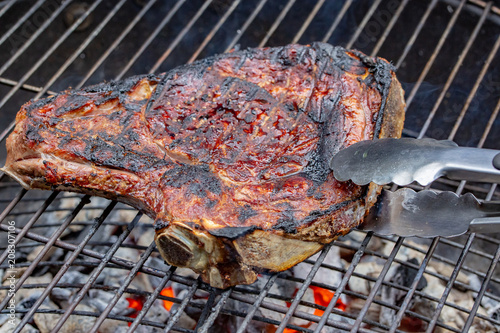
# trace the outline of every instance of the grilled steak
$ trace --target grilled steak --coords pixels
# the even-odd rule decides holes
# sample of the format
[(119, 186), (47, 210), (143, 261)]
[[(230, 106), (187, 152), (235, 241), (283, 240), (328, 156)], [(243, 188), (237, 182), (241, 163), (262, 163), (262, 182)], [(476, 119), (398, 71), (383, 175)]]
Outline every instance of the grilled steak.
[(365, 187), (335, 180), (328, 166), (329, 160), (340, 150), (357, 141), (382, 137), (400, 137), (404, 115), (403, 92), (389, 64), (385, 60), (321, 43), (315, 43), (310, 46), (292, 45), (282, 47), (244, 50), (215, 56), (156, 75), (135, 76), (121, 81), (100, 84), (79, 90), (66, 91), (54, 96), (25, 104), (17, 115), (15, 131), (7, 139), (8, 157), (4, 171), (27, 188), (65, 190), (87, 193), (125, 202), (143, 211), (155, 220), (157, 248), (169, 264), (193, 269), (213, 286), (222, 288), (241, 283), (252, 283), (261, 270), (282, 271), (316, 253), (327, 243), (357, 226), (376, 199), (381, 188), (373, 184)]

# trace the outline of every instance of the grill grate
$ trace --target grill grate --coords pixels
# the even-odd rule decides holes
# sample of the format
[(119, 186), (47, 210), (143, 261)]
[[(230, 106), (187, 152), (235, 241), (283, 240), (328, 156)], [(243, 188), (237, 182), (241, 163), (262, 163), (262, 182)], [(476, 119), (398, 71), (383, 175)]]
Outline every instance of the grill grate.
[[(356, 231), (325, 247), (320, 255), (305, 261), (303, 277), (286, 272), (262, 275), (256, 285), (234, 287), (223, 291), (211, 288), (186, 271), (158, 263), (158, 253), (151, 238), (145, 243), (136, 240), (142, 234), (152, 230), (151, 223), (140, 213), (122, 204), (75, 194), (27, 191), (1, 173), (0, 182), (0, 244), (7, 244), (15, 235), (16, 261), (12, 268), (7, 245), (0, 245), (0, 272), (3, 276), (0, 325), (8, 318), (10, 300), (20, 293), (35, 290), (41, 291), (29, 306), (15, 308), (18, 315), (14, 333), (31, 325), (40, 326), (35, 319), (39, 314), (54, 314), (51, 330), (58, 331), (71, 317), (92, 318), (88, 332), (102, 331), (105, 321), (113, 320), (126, 331), (216, 332), (224, 324), (227, 331), (250, 332), (263, 328), (279, 332), (374, 332), (378, 331), (403, 332), (401, 322), (408, 318), (422, 322), (424, 331), (467, 332), (478, 322), (500, 330), (500, 268), (500, 238), (496, 235), (469, 234), (452, 239), (419, 240), (387, 237)], [(5, 161), (4, 141), (14, 126), (15, 113), (27, 99), (44, 97), (69, 86), (76, 88), (113, 78), (119, 79), (132, 74), (164, 71), (174, 66), (237, 47), (274, 46), (293, 42), (306, 43), (319, 40), (392, 59), (406, 91), (407, 113), (404, 136), (454, 140), (461, 145), (500, 149), (500, 88), (499, 83), (500, 9), (491, 2), (476, 0), (416, 0), (276, 1), (261, 0), (93, 1), (83, 3), (76, 1), (0, 1), (0, 65), (0, 112), (4, 120), (0, 126), (0, 163)], [(496, 185), (438, 180), (430, 188), (473, 193), (483, 200), (499, 200), (500, 194)], [(91, 293), (110, 292), (112, 296), (99, 312), (80, 307), (82, 300)], [(64, 308), (46, 308), (45, 302), (57, 289), (73, 295)], [(147, 316), (158, 304), (157, 300), (168, 302), (177, 308), (160, 321)], [(125, 296), (141, 300), (141, 306), (133, 316), (116, 310)], [(314, 286), (334, 294), (326, 302), (318, 303), (305, 296)], [(79, 18), (67, 26), (63, 18), (76, 4), (84, 7)], [(385, 278), (399, 267), (412, 272), (407, 282)], [(441, 282), (439, 293), (433, 294), (419, 287), (423, 280)], [(108, 283), (103, 277), (106, 270), (114, 270), (123, 277), (119, 285)], [(435, 308), (426, 315), (411, 309), (414, 304), (423, 300)], [(65, 277), (72, 271), (88, 273), (84, 281), (66, 283)], [(336, 304), (344, 299), (359, 300), (360, 308), (339, 309)], [(388, 323), (372, 315), (373, 311), (392, 311), (394, 320)], [(463, 320), (457, 325), (444, 320), (443, 311), (451, 310)], [(341, 277), (335, 282), (316, 279), (322, 270)], [(295, 294), (278, 293), (276, 285), (297, 285)], [(479, 310), (487, 299), (497, 305), (496, 314)], [(339, 252), (344, 264), (333, 264), (326, 260), (332, 252)], [(137, 288), (134, 283), (141, 278), (156, 281), (146, 289)], [(176, 284), (183, 291), (177, 295), (163, 295), (165, 288)], [(378, 263), (381, 270), (375, 274), (362, 269), (363, 264)], [(8, 272), (15, 272), (15, 293), (9, 294)], [(391, 292), (403, 294), (396, 304), (381, 296)], [(355, 280), (371, 287), (365, 294), (352, 286)], [(471, 302), (465, 303), (453, 296), (454, 291), (469, 295)], [(140, 258), (124, 258), (127, 249), (138, 251)], [(191, 327), (182, 324), (186, 313), (193, 313)], [(52, 273), (50, 283), (35, 282), (48, 272)], [(91, 23), (87, 29), (78, 29), (84, 21)], [(411, 262), (408, 253), (421, 259)], [(104, 239), (97, 237), (105, 232), (111, 236)], [(32, 255), (21, 260), (20, 253)], [(7, 221), (15, 221), (15, 229)]]

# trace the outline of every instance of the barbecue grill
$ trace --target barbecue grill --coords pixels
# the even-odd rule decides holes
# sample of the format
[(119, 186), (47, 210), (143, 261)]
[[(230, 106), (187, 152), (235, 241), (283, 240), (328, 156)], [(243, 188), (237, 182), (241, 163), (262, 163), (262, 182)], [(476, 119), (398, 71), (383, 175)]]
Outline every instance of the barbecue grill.
[[(154, 246), (151, 220), (124, 204), (82, 195), (44, 191), (27, 191), (2, 173), (0, 180), (0, 278), (0, 331), (29, 332), (71, 331), (92, 332), (296, 332), (496, 332), (500, 331), (500, 236), (469, 233), (458, 238), (429, 240), (379, 236), (370, 232), (354, 231), (325, 247), (320, 253), (286, 272), (261, 274), (256, 284), (219, 290), (206, 285), (190, 271), (165, 265)], [(392, 60), (406, 92), (407, 110), (404, 137), (450, 139), (463, 146), (500, 149), (500, 54), (500, 10), (494, 3), (477, 0), (348, 0), (286, 1), (258, 0), (84, 1), (0, 1), (0, 142), (0, 163), (5, 161), (5, 139), (12, 129), (16, 111), (29, 99), (45, 97), (70, 86), (74, 88), (136, 74), (160, 72), (197, 59), (236, 48), (255, 47), (322, 41)], [(481, 200), (500, 200), (500, 191), (492, 184), (438, 180), (430, 186), (437, 191), (450, 190), (460, 194), (471, 192)]]

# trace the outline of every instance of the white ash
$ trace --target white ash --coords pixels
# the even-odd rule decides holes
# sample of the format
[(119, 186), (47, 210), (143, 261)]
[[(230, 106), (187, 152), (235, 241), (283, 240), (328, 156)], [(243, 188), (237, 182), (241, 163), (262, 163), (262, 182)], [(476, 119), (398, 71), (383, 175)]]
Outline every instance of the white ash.
[[(74, 296), (79, 292), (80, 288), (70, 288), (66, 287), (62, 288), (56, 288), (58, 287), (52, 289), (51, 294), (51, 299), (64, 308), (72, 302)], [(89, 280), (89, 276), (78, 271), (73, 270), (69, 270), (62, 276), (58, 283), (59, 284), (67, 284), (71, 285), (76, 284), (84, 284)]]
[[(170, 266), (166, 264), (163, 258), (159, 257), (154, 253), (152, 253), (152, 254), (146, 261), (144, 266), (149, 267), (160, 270), (166, 272), (168, 272)], [(162, 278), (155, 275), (149, 274), (145, 274), (153, 290), (156, 289), (161, 282)], [(175, 271), (179, 274), (179, 268)]]
[(101, 333), (123, 333), (127, 332), (129, 328), (128, 323), (120, 320), (109, 319), (105, 319), (101, 325), (99, 327), (98, 332)]
[[(95, 308), (99, 312), (103, 312), (110, 303), (116, 293), (107, 291), (95, 289), (91, 289), (88, 293), (87, 304)], [(122, 315), (126, 316), (131, 314), (135, 309), (130, 308), (127, 300), (122, 295), (111, 310), (110, 314), (115, 315)]]
[[(387, 280), (397, 285), (410, 288), (417, 274), (418, 270), (412, 267), (404, 265), (400, 265), (393, 271), (394, 275), (385, 277)], [(403, 302), (407, 294), (406, 291), (383, 284), (381, 294), (381, 300), (389, 304), (395, 305), (399, 307)], [(379, 322), (384, 325), (391, 326), (395, 320), (397, 311), (388, 307), (382, 306), (380, 310)], [(432, 311), (432, 303), (417, 296), (413, 298), (408, 308), (413, 310), (413, 306), (418, 297), (420, 302), (424, 302), (426, 308)], [(417, 286), (416, 289), (420, 291), (428, 285), (425, 277), (421, 277)], [(419, 262), (414, 258), (412, 258), (407, 261), (414, 265), (419, 266)]]
[[(176, 325), (180, 327), (189, 329), (193, 329), (195, 328), (197, 323), (194, 319), (189, 316), (184, 312), (183, 312), (178, 320)], [(176, 298), (183, 300), (184, 299), (188, 297), (188, 292), (190, 292), (186, 289), (182, 289), (184, 290), (176, 289), (180, 291), (177, 293), (175, 293), (175, 288), (173, 287)], [(178, 310), (179, 312), (180, 304), (176, 303), (174, 303), (171, 308), (171, 312), (170, 314), (171, 316), (175, 315)], [(176, 285), (178, 283), (172, 283), (172, 285)]]
[[(9, 323), (6, 324), (2, 326), (1, 322), (0, 324), (0, 333), (11, 333), (17, 328), (21, 321), (19, 318), (16, 318), (13, 325)], [(27, 324), (21, 329), (20, 333), (39, 333), (40, 331), (35, 328), (31, 325)]]
[[(313, 278), (314, 282), (326, 284), (332, 286), (338, 286), (342, 279), (342, 274), (338, 271), (336, 271), (330, 268), (320, 267)], [(325, 257), (323, 264), (341, 269), (345, 267), (344, 266), (340, 258), (339, 248), (334, 246), (335, 247), (331, 247), (329, 251)], [(310, 272), (312, 265), (307, 263), (302, 262), (292, 268), (293, 274), (295, 277), (300, 278), (305, 280)], [(319, 256), (319, 253), (310, 258), (312, 261), (316, 261)]]
[[(61, 333), (85, 333), (90, 331), (96, 320), (96, 318), (92, 316), (84, 316), (72, 314), (67, 320), (58, 332)], [(61, 316), (60, 314), (52, 313), (34, 313), (33, 319), (40, 333), (49, 333), (54, 328)], [(78, 311), (82, 311), (93, 312), (93, 309), (80, 303), (75, 310)], [(53, 310), (59, 308), (54, 303), (50, 302), (50, 304), (40, 306), (40, 309), (49, 309)]]

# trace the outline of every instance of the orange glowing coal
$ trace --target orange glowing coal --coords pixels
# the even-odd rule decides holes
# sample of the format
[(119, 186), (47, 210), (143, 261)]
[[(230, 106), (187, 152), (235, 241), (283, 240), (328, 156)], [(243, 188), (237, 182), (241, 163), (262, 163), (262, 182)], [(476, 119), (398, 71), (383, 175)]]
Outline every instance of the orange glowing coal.
[[(312, 285), (308, 286), (313, 292), (315, 304), (320, 306), (327, 307), (334, 296), (334, 292), (327, 289)], [(339, 298), (336, 303), (335, 308), (340, 310), (344, 312), (347, 306), (343, 303), (341, 299)], [(324, 311), (315, 308), (314, 315), (321, 317), (323, 315)], [(300, 332), (293, 329), (285, 328), (284, 333), (298, 333)], [(301, 325), (301, 327), (308, 328), (312, 323), (307, 324), (309, 325)], [(287, 302), (288, 307), (290, 307), (291, 303)]]
[[(129, 308), (131, 308), (135, 310), (130, 314), (127, 316), (131, 318), (136, 318), (139, 312), (142, 310), (144, 302), (144, 298), (142, 297), (136, 296), (138, 297), (133, 297), (125, 298), (127, 299)], [(129, 322), (128, 325), (129, 327), (131, 324), (131, 322)]]
[[(173, 291), (172, 287), (166, 287), (168, 288), (164, 288), (160, 293), (162, 296), (171, 297), (175, 297), (174, 291)], [(170, 311), (174, 303), (170, 301), (164, 300), (163, 299), (163, 304), (166, 310)]]
[[(334, 294), (332, 291), (316, 286), (311, 285), (310, 288), (313, 290), (315, 303), (318, 305), (326, 307), (328, 306), (331, 300), (334, 296)], [(342, 311), (345, 311), (347, 305), (343, 303), (340, 298), (339, 298), (336, 303), (335, 308), (336, 308)], [(316, 309), (314, 313), (317, 316), (322, 316), (324, 312), (324, 311), (317, 309)]]

